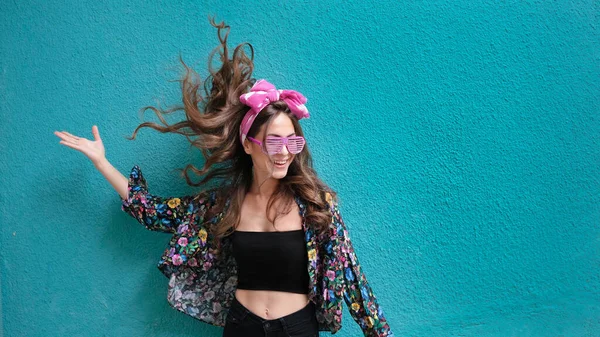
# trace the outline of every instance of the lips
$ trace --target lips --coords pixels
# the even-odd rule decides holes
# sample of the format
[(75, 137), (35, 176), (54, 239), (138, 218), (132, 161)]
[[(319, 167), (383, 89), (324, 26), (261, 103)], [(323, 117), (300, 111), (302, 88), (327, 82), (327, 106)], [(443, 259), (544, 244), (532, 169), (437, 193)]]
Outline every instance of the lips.
[(281, 166), (285, 165), (288, 162), (289, 158), (288, 160), (278, 161), (279, 160), (274, 161), (275, 164)]

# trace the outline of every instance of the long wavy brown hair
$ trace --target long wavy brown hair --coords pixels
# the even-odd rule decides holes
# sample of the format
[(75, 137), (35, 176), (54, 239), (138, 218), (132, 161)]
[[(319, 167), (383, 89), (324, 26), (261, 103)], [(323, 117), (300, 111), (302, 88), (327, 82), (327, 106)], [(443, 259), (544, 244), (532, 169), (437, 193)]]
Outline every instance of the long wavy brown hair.
[[(213, 206), (207, 211), (206, 220), (211, 219), (214, 215), (224, 212), (222, 220), (213, 225), (205, 223), (211, 235), (220, 238), (230, 234), (240, 221), (242, 203), (251, 186), (253, 177), (251, 156), (245, 153), (239, 138), (239, 129), (242, 120), (249, 107), (239, 102), (239, 96), (249, 91), (256, 80), (252, 78), (254, 49), (250, 43), (245, 42), (236, 46), (230, 60), (227, 43), (230, 27), (223, 22), (216, 24), (214, 18), (209, 18), (210, 24), (217, 29), (217, 34), (220, 44), (209, 54), (208, 67), (210, 74), (203, 82), (204, 96), (200, 92), (200, 77), (194, 70), (187, 66), (180, 55), (179, 59), (185, 70), (181, 79), (177, 80), (181, 86), (183, 104), (164, 109), (152, 106), (143, 107), (140, 111), (153, 110), (164, 126), (151, 122), (145, 122), (137, 126), (129, 140), (134, 140), (139, 129), (149, 127), (164, 133), (170, 132), (184, 135), (190, 143), (201, 151), (206, 161), (201, 170), (189, 163), (182, 171), (188, 185), (200, 187), (201, 192), (196, 196), (205, 198), (211, 190), (218, 189), (217, 198)], [(301, 197), (306, 206), (305, 223), (323, 234), (331, 221), (331, 215), (325, 199), (325, 192), (329, 192), (336, 201), (337, 194), (317, 176), (307, 143), (302, 152), (296, 154), (288, 169), (287, 175), (280, 180), (275, 191), (267, 202), (267, 216), (274, 205), (278, 208), (274, 219), (268, 218), (273, 224), (278, 217), (291, 211), (295, 196)], [(282, 113), (290, 117), (297, 135), (305, 136), (297, 119), (284, 101), (276, 101), (268, 105), (259, 113), (248, 133), (249, 137), (255, 137), (263, 127), (268, 128), (275, 117)], [(187, 119), (171, 125), (167, 123), (163, 115), (183, 110)], [(216, 70), (212, 68), (213, 60), (217, 52), (222, 66)], [(189, 169), (203, 178), (196, 183), (191, 180), (188, 173)], [(246, 46), (250, 49), (250, 57), (243, 51)], [(229, 204), (225, 202), (230, 197)]]

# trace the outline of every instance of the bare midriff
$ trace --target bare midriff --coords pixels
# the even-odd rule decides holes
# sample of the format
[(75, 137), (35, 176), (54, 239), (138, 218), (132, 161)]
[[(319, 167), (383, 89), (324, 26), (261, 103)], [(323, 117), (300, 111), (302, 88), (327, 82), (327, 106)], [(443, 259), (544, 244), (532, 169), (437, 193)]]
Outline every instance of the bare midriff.
[(264, 319), (275, 319), (283, 317), (302, 309), (310, 302), (307, 294), (303, 294), (265, 290), (253, 290), (237, 289), (235, 295), (238, 301), (251, 312)]

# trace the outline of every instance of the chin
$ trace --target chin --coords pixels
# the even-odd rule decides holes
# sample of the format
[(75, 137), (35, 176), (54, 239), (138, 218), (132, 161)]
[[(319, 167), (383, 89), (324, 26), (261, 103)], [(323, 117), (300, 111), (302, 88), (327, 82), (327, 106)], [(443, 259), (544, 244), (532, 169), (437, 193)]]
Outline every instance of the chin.
[(274, 172), (272, 176), (272, 178), (276, 179), (280, 179), (284, 178), (287, 174), (287, 170), (279, 172)]

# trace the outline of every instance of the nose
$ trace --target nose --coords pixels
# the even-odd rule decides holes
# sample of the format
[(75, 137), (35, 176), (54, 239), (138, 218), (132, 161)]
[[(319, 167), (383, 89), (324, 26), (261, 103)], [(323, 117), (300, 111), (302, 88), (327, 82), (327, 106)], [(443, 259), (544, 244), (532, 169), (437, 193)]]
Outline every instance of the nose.
[(281, 154), (286, 155), (290, 152), (289, 151), (287, 147), (287, 144), (284, 144), (282, 147), (281, 151), (280, 152)]

